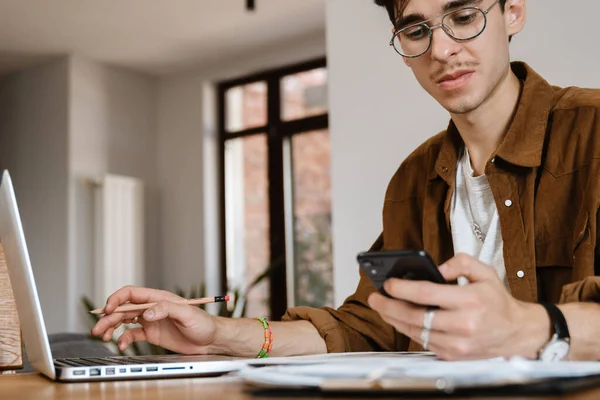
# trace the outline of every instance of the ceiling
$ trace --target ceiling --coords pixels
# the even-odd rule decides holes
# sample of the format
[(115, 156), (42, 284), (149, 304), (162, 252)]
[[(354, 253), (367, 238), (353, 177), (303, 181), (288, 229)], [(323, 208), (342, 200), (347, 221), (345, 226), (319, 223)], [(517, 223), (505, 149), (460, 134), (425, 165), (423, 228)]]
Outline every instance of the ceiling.
[(211, 64), (220, 59), (231, 59), (237, 54), (248, 54), (257, 49), (270, 47), (325, 30), (325, 0), (255, 0), (255, 11), (246, 11), (246, 0), (0, 0), (0, 74), (37, 63), (54, 55), (75, 54), (99, 61), (131, 68), (155, 75), (165, 75), (179, 72), (204, 64)]

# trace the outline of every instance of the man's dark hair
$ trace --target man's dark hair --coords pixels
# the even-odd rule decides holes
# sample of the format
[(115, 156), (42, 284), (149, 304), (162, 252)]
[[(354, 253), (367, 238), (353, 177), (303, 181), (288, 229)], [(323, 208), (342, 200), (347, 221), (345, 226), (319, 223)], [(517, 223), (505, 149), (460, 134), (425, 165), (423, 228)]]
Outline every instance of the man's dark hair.
[[(397, 16), (401, 15), (409, 0), (373, 0), (376, 4), (385, 8), (392, 23), (396, 27), (396, 22)], [(499, 2), (502, 12), (504, 11), (504, 7), (507, 0), (500, 0)]]

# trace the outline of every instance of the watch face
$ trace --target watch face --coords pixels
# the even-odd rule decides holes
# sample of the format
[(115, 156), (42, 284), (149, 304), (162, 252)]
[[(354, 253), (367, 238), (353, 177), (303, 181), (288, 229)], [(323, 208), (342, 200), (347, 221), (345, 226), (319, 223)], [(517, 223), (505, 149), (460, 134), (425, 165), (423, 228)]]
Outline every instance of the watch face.
[(548, 344), (542, 351), (540, 355), (540, 360), (545, 361), (560, 361), (566, 359), (569, 351), (569, 343), (562, 339), (558, 339)]

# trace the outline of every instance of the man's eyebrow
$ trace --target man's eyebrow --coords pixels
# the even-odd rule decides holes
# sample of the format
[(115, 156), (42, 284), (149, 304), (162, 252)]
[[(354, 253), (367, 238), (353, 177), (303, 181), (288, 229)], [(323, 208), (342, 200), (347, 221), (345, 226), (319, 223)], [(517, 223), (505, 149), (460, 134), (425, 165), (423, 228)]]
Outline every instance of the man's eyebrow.
[(445, 6), (442, 7), (443, 11), (443, 12), (447, 12), (457, 8), (460, 8), (470, 6), (478, 5), (484, 0), (453, 0), (443, 5)]
[(398, 17), (396, 23), (396, 30), (399, 30), (405, 27), (425, 20), (426, 19), (424, 15), (420, 13), (414, 13), (407, 15)]
[[(396, 25), (396, 31), (410, 25), (427, 20), (425, 16), (421, 13), (413, 13), (406, 15), (402, 15), (397, 18)], [(471, 6), (479, 5), (483, 0), (453, 0), (446, 3), (442, 8), (442, 12), (445, 13), (452, 10), (464, 7)]]

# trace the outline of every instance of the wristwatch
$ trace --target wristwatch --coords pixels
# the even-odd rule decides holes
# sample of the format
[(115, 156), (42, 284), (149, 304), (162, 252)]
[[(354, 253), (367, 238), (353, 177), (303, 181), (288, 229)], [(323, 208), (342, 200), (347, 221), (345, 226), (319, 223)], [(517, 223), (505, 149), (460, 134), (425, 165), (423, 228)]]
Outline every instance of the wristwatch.
[(567, 322), (562, 312), (556, 305), (547, 303), (540, 303), (545, 308), (549, 315), (553, 330), (553, 334), (549, 342), (540, 350), (538, 359), (542, 361), (560, 361), (565, 360), (569, 352), (570, 346), (570, 337)]

